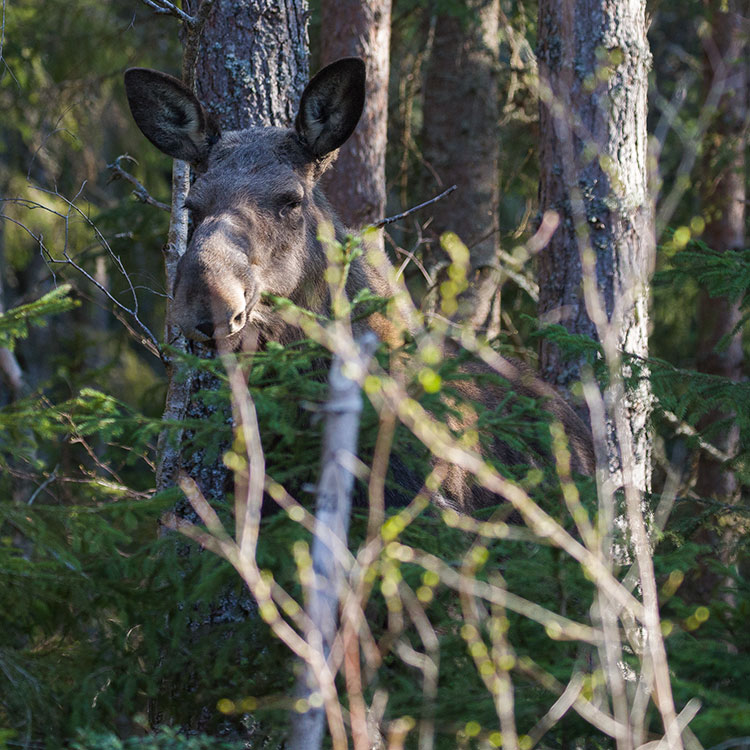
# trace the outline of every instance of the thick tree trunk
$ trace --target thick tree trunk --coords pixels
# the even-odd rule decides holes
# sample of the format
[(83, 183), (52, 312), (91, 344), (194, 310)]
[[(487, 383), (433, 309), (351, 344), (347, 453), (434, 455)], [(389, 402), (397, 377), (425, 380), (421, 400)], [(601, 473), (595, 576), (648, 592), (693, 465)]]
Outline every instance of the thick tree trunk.
[[(704, 138), (705, 149), (702, 168), (702, 200), (706, 226), (703, 238), (709, 247), (717, 251), (737, 250), (745, 247), (746, 175), (745, 153), (748, 106), (747, 43), (741, 17), (747, 14), (750, 3), (731, 0), (727, 9), (722, 3), (711, 0), (708, 4), (712, 14), (712, 35), (707, 44), (704, 76), (707, 94), (712, 86), (720, 86), (723, 90), (713, 121)], [(699, 301), (699, 335), (697, 363), (699, 371), (736, 380), (742, 378), (742, 332), (732, 333), (741, 318), (740, 305), (724, 297), (712, 298), (703, 292)], [(739, 489), (735, 474), (710, 455), (703, 453), (699, 457), (696, 491), (700, 496), (732, 503), (736, 501)], [(739, 446), (739, 431), (736, 424), (709, 438), (725, 455), (734, 456)], [(724, 532), (707, 540), (720, 544), (723, 563), (731, 562), (737, 531), (728, 526)], [(720, 582), (718, 576), (705, 573), (700, 583), (701, 595), (710, 595), (710, 589)], [(709, 428), (716, 420), (731, 418), (728, 414), (712, 413), (703, 418), (701, 429)], [(717, 345), (725, 336), (730, 336), (729, 345), (718, 352)]]
[(374, 0), (364, 3), (357, 0), (324, 0), (321, 5), (321, 65), (349, 56), (361, 57), (365, 62), (367, 77), (365, 107), (362, 117), (352, 137), (344, 144), (333, 167), (323, 179), (327, 196), (338, 215), (347, 226), (358, 229), (377, 221), (385, 216), (386, 196), (385, 165), (387, 133), (391, 0)]
[(487, 324), (499, 282), (498, 252), (499, 158), (498, 111), (499, 0), (466, 0), (466, 17), (442, 14), (435, 19), (433, 47), (424, 80), (423, 129), (423, 155), (431, 177), (425, 182), (436, 192), (455, 183), (459, 188), (449, 198), (435, 205), (429, 232), (432, 242), (425, 264), (438, 284), (447, 278), (445, 271), (447, 257), (440, 248), (439, 237), (446, 231), (455, 232), (470, 249), (471, 267), (470, 286), (459, 301), (457, 318), (479, 328)]
[(203, 105), (218, 117), (223, 130), (234, 130), (260, 125), (290, 126), (294, 120), (300, 96), (309, 78), (306, 0), (216, 0), (204, 28), (196, 72), (196, 92)]
[[(307, 32), (307, 0), (215, 0), (204, 27), (195, 72), (196, 92), (203, 105), (216, 116), (223, 130), (240, 129), (255, 125), (291, 126), (300, 97), (309, 76)], [(160, 462), (157, 473), (157, 489), (164, 489), (174, 484), (177, 472), (182, 468), (197, 482), (206, 498), (222, 497), (231, 485), (231, 474), (220, 459), (207, 466), (200, 451), (188, 457), (180, 456), (178, 447), (164, 439), (160, 448)], [(219, 384), (209, 373), (193, 372), (187, 376), (171, 371), (165, 418), (171, 420), (200, 419), (206, 416), (206, 405), (194, 397), (199, 391), (214, 389)], [(188, 350), (204, 358), (216, 355), (210, 347), (185, 341), (168, 323), (167, 341), (181, 341)], [(167, 286), (171, 288), (179, 250), (167, 255)], [(169, 246), (184, 247), (186, 238), (170, 237)], [(194, 0), (186, 6), (187, 12), (197, 14), (200, 2)], [(176, 164), (176, 170), (184, 169), (184, 165)], [(184, 512), (192, 516), (187, 504)], [(173, 211), (182, 209), (173, 205)]]
[[(308, 75), (307, 26), (307, 0), (215, 0), (204, 27), (195, 72), (195, 88), (204, 106), (216, 116), (223, 130), (239, 129), (253, 125), (291, 125)], [(162, 490), (174, 485), (180, 471), (194, 479), (207, 499), (217, 500), (233, 490), (233, 475), (222, 461), (223, 449), (219, 448), (217, 460), (208, 462), (201, 450), (186, 456), (181, 449), (182, 436), (165, 431), (160, 438), (156, 488)], [(197, 396), (199, 392), (217, 389), (220, 382), (206, 371), (181, 372), (174, 359), (168, 366), (169, 383), (164, 418), (169, 422), (206, 419), (211, 408)], [(187, 215), (183, 206), (190, 179), (189, 170), (184, 162), (175, 161), (173, 171), (172, 219), (165, 254), (167, 287), (172, 289), (177, 262), (186, 248), (188, 237)], [(238, 595), (226, 590), (211, 605), (210, 623), (242, 622), (254, 608), (249, 592)], [(170, 322), (170, 313), (167, 309), (166, 339), (174, 346), (204, 358), (217, 356), (215, 350), (205, 345), (187, 341)], [(195, 707), (195, 713), (185, 723), (191, 729), (206, 730), (214, 709)], [(187, 54), (194, 40), (185, 36), (186, 57), (182, 79), (192, 83), (193, 70)], [(192, 522), (199, 519), (186, 500), (175, 511)], [(150, 720), (156, 724), (166, 719), (161, 706), (155, 703), (150, 706)], [(186, 13), (199, 14), (200, 1), (185, 3)], [(203, 620), (201, 637), (210, 638), (205, 633), (208, 622)], [(169, 696), (172, 686), (164, 685), (164, 694)], [(231, 411), (226, 404), (226, 419), (231, 420)]]
[[(612, 333), (604, 348), (643, 357), (648, 354), (649, 276), (653, 263), (653, 219), (647, 183), (647, 77), (651, 59), (646, 36), (645, 0), (539, 0), (540, 152), (540, 211), (556, 211), (562, 222), (538, 260), (540, 318), (548, 323), (560, 323), (573, 333), (598, 337), (608, 328)], [(630, 480), (637, 490), (649, 491), (651, 480), (651, 454), (648, 424), (651, 407), (650, 387), (644, 377), (639, 386), (611, 408), (619, 411), (629, 433), (629, 446), (618, 446), (611, 423), (607, 454), (612, 477), (622, 484), (622, 451), (631, 455)], [(552, 342), (544, 341), (541, 347), (541, 371), (545, 380), (567, 388), (580, 379), (583, 358), (570, 361)], [(585, 295), (583, 267), (590, 267), (595, 285)], [(597, 289), (603, 308), (597, 316), (595, 300)]]

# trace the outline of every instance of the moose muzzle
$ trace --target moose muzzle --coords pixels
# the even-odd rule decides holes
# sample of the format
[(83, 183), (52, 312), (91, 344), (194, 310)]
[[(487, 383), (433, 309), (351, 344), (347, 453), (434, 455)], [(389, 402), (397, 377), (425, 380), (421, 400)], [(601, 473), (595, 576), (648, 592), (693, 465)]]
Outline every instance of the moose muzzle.
[(187, 337), (197, 341), (222, 340), (240, 332), (246, 324), (250, 313), (259, 300), (260, 287), (245, 249), (232, 242), (221, 221), (205, 222), (211, 226), (198, 226), (185, 254), (180, 260), (177, 268), (172, 309), (173, 319)]

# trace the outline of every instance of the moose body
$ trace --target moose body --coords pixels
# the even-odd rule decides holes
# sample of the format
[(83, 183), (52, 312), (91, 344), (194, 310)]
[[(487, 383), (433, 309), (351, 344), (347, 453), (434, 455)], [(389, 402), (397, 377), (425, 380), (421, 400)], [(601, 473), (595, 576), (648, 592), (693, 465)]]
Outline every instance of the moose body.
[[(300, 338), (300, 330), (282, 319), (262, 298), (263, 291), (286, 298), (303, 308), (322, 314), (330, 312), (329, 286), (325, 278), (328, 257), (317, 236), (321, 222), (332, 223), (337, 239), (343, 239), (345, 230), (336, 218), (317, 183), (356, 126), (364, 106), (365, 64), (357, 58), (344, 58), (325, 67), (309, 83), (302, 95), (294, 128), (261, 127), (222, 133), (185, 84), (166, 74), (137, 67), (125, 73), (127, 96), (135, 121), (147, 138), (167, 155), (190, 162), (197, 175), (186, 201), (195, 225), (187, 250), (178, 263), (173, 292), (172, 316), (187, 337), (200, 341), (215, 340), (225, 348), (238, 349), (248, 342), (276, 341), (283, 344)], [(594, 467), (589, 432), (564, 400), (524, 367), (513, 362), (509, 381), (520, 393), (547, 398), (547, 409), (564, 425), (570, 438), (575, 468), (590, 474)], [(351, 299), (363, 287), (385, 298), (393, 293), (383, 269), (391, 268), (384, 256), (377, 268), (363, 256), (353, 259), (345, 288)], [(465, 509), (486, 502), (477, 488), (471, 489), (462, 473), (448, 475), (447, 489), (456, 505)], [(470, 383), (461, 386), (466, 395), (490, 406), (501, 401), (507, 391), (493, 387), (482, 391)], [(381, 338), (389, 338), (390, 326), (382, 316), (374, 315), (367, 322)], [(503, 462), (517, 463), (525, 460), (500, 443), (495, 451)]]

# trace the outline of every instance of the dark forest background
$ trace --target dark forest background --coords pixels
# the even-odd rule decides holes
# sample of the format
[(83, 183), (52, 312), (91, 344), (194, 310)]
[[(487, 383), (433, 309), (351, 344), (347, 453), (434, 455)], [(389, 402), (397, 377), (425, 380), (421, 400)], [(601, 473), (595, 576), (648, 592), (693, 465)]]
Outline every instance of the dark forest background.
[[(6, 0), (0, 38), (0, 680), (0, 748), (281, 747), (286, 735), (297, 667), (289, 650), (274, 636), (231, 565), (160, 529), (165, 514), (184, 501), (177, 487), (156, 484), (162, 441), (179, 434), (182, 454), (234, 469), (227, 450), (239, 450), (224, 410), (230, 392), (220, 362), (163, 346), (168, 290), (162, 250), (168, 233), (172, 162), (145, 141), (130, 117), (123, 85), (124, 69), (143, 65), (180, 76), (183, 47), (178, 19), (135, 0)], [(739, 3), (658, 0), (648, 4), (648, 173), (655, 241), (647, 354), (628, 364), (647, 381), (654, 400), (649, 420), (647, 484), (639, 487), (649, 512), (661, 622), (676, 710), (692, 717), (684, 747), (746, 748), (750, 734), (750, 580), (747, 503), (750, 394), (747, 390), (749, 251), (747, 246), (748, 10)], [(327, 178), (333, 202), (353, 227), (404, 211), (457, 183), (457, 192), (385, 228), (384, 246), (423, 311), (431, 310), (449, 267), (439, 237), (454, 230), (471, 249), (473, 281), (463, 317), (495, 350), (519, 358), (582, 403), (578, 381), (585, 370), (606, 391), (610, 377), (596, 341), (538, 312), (545, 295), (541, 264), (525, 250), (542, 222), (540, 157), (550, 124), (540, 120), (538, 50), (552, 45), (536, 1), (394, 0), (393, 8), (371, 6), (387, 30), (379, 95), (388, 132), (380, 153), (365, 155), (366, 143)], [(603, 726), (569, 710), (544, 722), (567, 686), (605, 713), (613, 707), (612, 679), (589, 643), (558, 638), (552, 625), (487, 601), (472, 611), (442, 568), (428, 569), (385, 544), (372, 568), (365, 610), (371, 648), (363, 647), (363, 698), (380, 728), (380, 747), (612, 748)], [(511, 523), (508, 538), (486, 538), (475, 522), (425, 509), (408, 516), (395, 507), (382, 536), (575, 621), (589, 622), (597, 591), (578, 562), (525, 527)], [(273, 345), (256, 355), (247, 385), (257, 410), (268, 475), (309, 508), (320, 459), (321, 424), (306, 407), (325, 402), (327, 354), (311, 340), (286, 349)], [(293, 513), (267, 513), (262, 521), (257, 566), (299, 599), (310, 535)], [(309, 7), (309, 71), (351, 51), (341, 28), (355, 4), (312, 0)], [(219, 389), (199, 388), (203, 412), (178, 425), (163, 418), (169, 382), (187, 367), (219, 380)], [(555, 472), (510, 468), (509, 473), (563, 528), (574, 529), (573, 513)], [(483, 415), (482, 428), (523, 442), (537, 440), (540, 405), (520, 398), (504, 416)], [(426, 473), (430, 456), (405, 428), (396, 431), (392, 452)], [(337, 193), (336, 181), (382, 168), (386, 174), (346, 213), (350, 186)], [(384, 416), (367, 403), (361, 429), (361, 456), (372, 456)], [(369, 537), (366, 489), (361, 489), (351, 528), (351, 549), (360, 550)], [(400, 622), (392, 588), (426, 615), (433, 641), (411, 620)], [(621, 665), (634, 704), (643, 660), (625, 643)], [(442, 406), (422, 368), (410, 393), (439, 416)], [(660, 712), (645, 692), (643, 710), (644, 741), (661, 737)], [(597, 486), (592, 478), (576, 478), (583, 506), (596, 518)], [(720, 66), (743, 69), (740, 87), (718, 85)], [(231, 496), (208, 493), (223, 520), (231, 519)], [(620, 65), (619, 53), (608, 50), (591, 81)], [(549, 345), (579, 364), (558, 371)], [(492, 691), (484, 664), (491, 664), (502, 688)], [(631, 559), (615, 569), (621, 582), (633, 571)], [(517, 731), (507, 730), (507, 690)], [(351, 696), (341, 675), (340, 692), (348, 712)], [(434, 367), (449, 382), (452, 364)]]

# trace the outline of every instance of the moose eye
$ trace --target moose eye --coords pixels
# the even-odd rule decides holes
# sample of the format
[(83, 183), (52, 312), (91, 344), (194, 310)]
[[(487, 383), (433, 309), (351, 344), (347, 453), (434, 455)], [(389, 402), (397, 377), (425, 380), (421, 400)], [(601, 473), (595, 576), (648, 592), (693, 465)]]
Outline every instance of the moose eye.
[(293, 216), (300, 213), (302, 203), (302, 199), (299, 195), (291, 194), (283, 197), (279, 202), (279, 213), (282, 217)]

